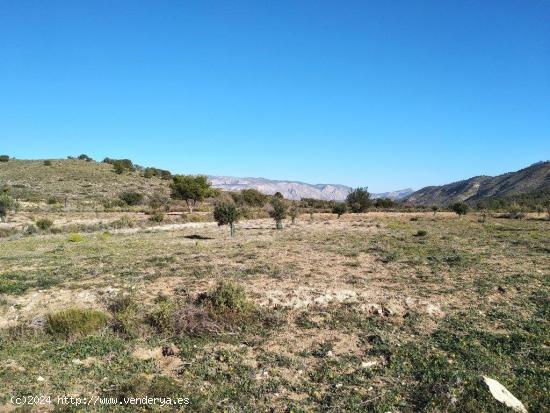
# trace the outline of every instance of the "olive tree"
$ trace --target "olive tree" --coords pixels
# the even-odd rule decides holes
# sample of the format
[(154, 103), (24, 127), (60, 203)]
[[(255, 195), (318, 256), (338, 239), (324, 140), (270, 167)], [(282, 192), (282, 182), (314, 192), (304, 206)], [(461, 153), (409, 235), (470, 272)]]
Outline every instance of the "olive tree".
[(215, 206), (213, 214), (215, 219), (219, 226), (225, 225), (229, 225), (230, 229), (230, 234), (233, 238), (235, 232), (234, 223), (237, 222), (240, 216), (240, 212), (234, 203), (229, 201), (220, 201)]
[(213, 193), (210, 182), (209, 182), (207, 177), (202, 175), (174, 175), (173, 181), (170, 185), (171, 191), (171, 197), (174, 199), (184, 200), (188, 206), (189, 212), (193, 212), (193, 208)]
[(339, 218), (347, 211), (347, 207), (345, 203), (337, 203), (332, 209), (332, 213), (337, 214), (338, 218)]
[(367, 187), (358, 187), (350, 192), (346, 198), (346, 202), (349, 208), (352, 212), (357, 213), (364, 212), (368, 210), (372, 203), (371, 199), (370, 194)]
[(276, 229), (282, 229), (283, 227), (282, 221), (286, 218), (287, 210), (287, 206), (283, 200), (278, 197), (273, 197), (273, 198), (268, 206), (268, 212), (271, 218), (275, 220), (276, 224)]
[(15, 209), (16, 205), (15, 201), (10, 195), (6, 193), (2, 193), (1, 195), (0, 193), (0, 221), (4, 222), (6, 219), (8, 212), (9, 212)]

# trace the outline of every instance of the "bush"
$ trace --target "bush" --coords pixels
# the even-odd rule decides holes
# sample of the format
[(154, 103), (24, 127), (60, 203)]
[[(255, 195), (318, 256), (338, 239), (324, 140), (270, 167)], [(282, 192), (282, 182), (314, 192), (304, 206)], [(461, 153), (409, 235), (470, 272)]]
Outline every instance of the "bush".
[(54, 205), (59, 203), (59, 199), (55, 197), (49, 197), (46, 202), (50, 205)]
[(54, 222), (48, 219), (44, 218), (36, 221), (35, 223), (38, 228), (44, 231), (45, 231), (51, 228)]
[(68, 337), (86, 335), (90, 334), (106, 326), (109, 316), (103, 312), (91, 309), (71, 308), (54, 313), (47, 314), (47, 330), (50, 334)]
[(140, 205), (143, 200), (143, 194), (133, 191), (126, 191), (119, 194), (119, 197), (126, 205), (131, 206)]
[(154, 210), (159, 209), (161, 209), (167, 211), (169, 210), (170, 199), (166, 196), (161, 193), (155, 193), (149, 197), (149, 199), (148, 203), (150, 208)]
[(275, 220), (277, 229), (283, 229), (282, 222), (286, 217), (287, 210), (287, 206), (281, 198), (277, 197), (273, 197), (273, 198), (268, 208), (268, 212), (271, 218)]
[(253, 189), (243, 189), (240, 193), (242, 201), (249, 206), (254, 207), (262, 207), (266, 202), (268, 197), (257, 190)]
[(289, 215), (291, 218), (291, 223), (294, 224), (296, 219), (299, 215), (300, 211), (298, 205), (295, 203), (293, 203), (290, 208), (289, 211)]
[(52, 166), (52, 164), (51, 160), (44, 160), (43, 165), (46, 166)]
[(367, 187), (359, 187), (350, 192), (346, 198), (346, 202), (350, 210), (355, 213), (359, 213), (367, 211), (372, 204), (369, 191)]
[(6, 193), (2, 193), (1, 195), (0, 193), (0, 221), (4, 221), (8, 213), (9, 212), (15, 209), (16, 205), (15, 201), (11, 196)]
[(115, 229), (129, 228), (133, 228), (135, 224), (131, 217), (125, 216), (123, 216), (117, 220), (113, 221), (109, 226)]
[(213, 214), (215, 219), (219, 226), (226, 225), (230, 225), (230, 232), (231, 236), (234, 236), (234, 223), (237, 222), (240, 216), (240, 212), (239, 211), (233, 202), (225, 201), (221, 201), (216, 204)]
[(129, 337), (135, 337), (138, 332), (140, 324), (140, 319), (139, 315), (140, 311), (139, 306), (133, 298), (129, 295), (118, 294), (111, 302), (108, 307), (113, 316), (112, 325), (114, 331)]
[(426, 236), (427, 235), (427, 231), (425, 230), (418, 230), (416, 234), (415, 235), (415, 236), (420, 237)]
[(342, 203), (337, 203), (332, 209), (332, 213), (337, 214), (338, 218), (339, 218), (347, 211), (347, 207), (346, 204)]
[(469, 210), (469, 206), (467, 204), (459, 202), (457, 202), (451, 206), (451, 208), (456, 214), (460, 216), (465, 215), (467, 214)]
[(199, 296), (198, 302), (201, 304), (206, 304), (212, 308), (215, 312), (222, 312), (228, 310), (238, 312), (246, 312), (252, 309), (253, 305), (246, 297), (246, 293), (242, 286), (229, 281), (219, 282), (215, 290), (209, 293), (204, 293)]
[(83, 235), (82, 235), (79, 233), (71, 233), (70, 235), (69, 233), (68, 240), (70, 242), (82, 242), (84, 239)]
[(0, 155), (0, 162), (8, 162), (10, 158), (9, 159), (9, 155)]
[(163, 212), (159, 210), (155, 210), (154, 212), (153, 210), (149, 217), (149, 220), (152, 222), (160, 223), (164, 221), (164, 214)]

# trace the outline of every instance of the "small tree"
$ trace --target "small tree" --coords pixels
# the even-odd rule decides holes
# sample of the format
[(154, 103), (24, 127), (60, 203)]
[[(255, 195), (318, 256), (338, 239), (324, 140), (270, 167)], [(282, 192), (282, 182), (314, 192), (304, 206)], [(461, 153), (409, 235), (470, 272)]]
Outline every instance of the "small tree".
[(8, 162), (10, 158), (9, 155), (0, 155), (0, 162)]
[(16, 204), (16, 203), (12, 197), (6, 193), (1, 193), (0, 196), (0, 221), (4, 222), (5, 221), (8, 214), (8, 212), (15, 210)]
[(206, 176), (200, 175), (195, 176), (191, 175), (177, 175), (173, 177), (173, 181), (170, 185), (171, 191), (171, 197), (174, 199), (184, 200), (189, 208), (189, 212), (193, 212), (195, 206), (213, 193), (211, 185)]
[(284, 199), (284, 197), (282, 193), (277, 191), (273, 196), (274, 198), (283, 199)]
[(233, 202), (226, 201), (222, 201), (217, 203), (214, 209), (214, 218), (217, 222), (219, 226), (226, 225), (230, 225), (230, 234), (233, 238), (235, 232), (234, 227), (234, 223), (237, 222), (240, 216), (240, 212), (236, 206)]
[(349, 208), (352, 212), (357, 213), (364, 212), (368, 210), (372, 203), (369, 192), (367, 187), (359, 187), (350, 192), (346, 198), (346, 202)]
[(273, 197), (268, 209), (268, 212), (271, 218), (275, 220), (276, 224), (276, 229), (282, 229), (283, 227), (282, 222), (286, 217), (287, 210), (287, 206), (284, 201), (277, 197)]
[(345, 203), (337, 203), (332, 209), (332, 213), (337, 214), (338, 218), (339, 218), (344, 214), (347, 212), (347, 207)]
[(300, 211), (298, 205), (295, 203), (293, 203), (289, 210), (289, 214), (291, 218), (291, 223), (294, 224), (296, 219), (298, 216)]
[(435, 216), (437, 212), (439, 209), (440, 208), (436, 205), (432, 205), (434, 206), (431, 206), (431, 210), (433, 211), (433, 215)]
[(459, 202), (452, 204), (451, 209), (460, 217), (462, 217), (462, 215), (466, 215), (468, 213), (469, 209), (468, 205), (464, 203), (460, 202)]

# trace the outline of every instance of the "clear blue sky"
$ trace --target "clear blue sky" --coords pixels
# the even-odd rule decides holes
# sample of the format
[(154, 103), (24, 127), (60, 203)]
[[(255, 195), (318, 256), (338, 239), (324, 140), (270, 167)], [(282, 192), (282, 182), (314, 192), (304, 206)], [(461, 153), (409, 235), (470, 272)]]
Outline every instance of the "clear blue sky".
[(84, 153), (101, 160), (104, 156), (130, 158), (139, 164), (167, 168), (174, 172), (248, 176), (367, 186), (375, 192), (444, 183), (480, 174), (499, 174), (550, 158), (550, 0), (312, 1), (86, 1), (0, 0), (0, 152), (20, 158), (62, 157)]

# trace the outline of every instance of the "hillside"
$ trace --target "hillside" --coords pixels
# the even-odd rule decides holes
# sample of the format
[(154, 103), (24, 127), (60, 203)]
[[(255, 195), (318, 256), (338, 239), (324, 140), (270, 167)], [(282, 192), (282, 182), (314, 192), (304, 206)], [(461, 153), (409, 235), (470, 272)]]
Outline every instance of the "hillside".
[(416, 205), (445, 205), (456, 202), (474, 203), (488, 198), (507, 197), (535, 192), (550, 189), (550, 161), (536, 163), (523, 169), (493, 177), (489, 176), (477, 176), (469, 179), (440, 186), (429, 186), (415, 192), (404, 199), (404, 201)]
[(11, 188), (13, 194), (21, 200), (45, 200), (51, 197), (67, 198), (71, 200), (87, 201), (114, 197), (121, 192), (133, 190), (148, 194), (168, 191), (168, 181), (157, 178), (145, 178), (137, 172), (126, 172), (120, 175), (113, 172), (113, 165), (97, 162), (87, 162), (83, 160), (65, 159), (61, 160), (51, 160), (51, 166), (44, 165), (44, 160), (11, 160), (7, 162), (0, 162), (0, 187), (6, 185)]

